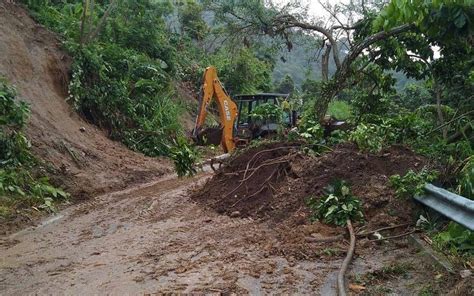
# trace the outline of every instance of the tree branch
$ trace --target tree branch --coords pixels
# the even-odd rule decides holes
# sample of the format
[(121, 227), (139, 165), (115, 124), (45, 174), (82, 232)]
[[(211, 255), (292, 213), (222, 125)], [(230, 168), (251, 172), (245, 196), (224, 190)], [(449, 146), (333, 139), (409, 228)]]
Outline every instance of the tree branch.
[(381, 31), (370, 36), (361, 41), (360, 43), (356, 44), (346, 57), (343, 62), (341, 71), (347, 71), (352, 61), (356, 59), (362, 52), (365, 49), (376, 42), (392, 36), (394, 36), (408, 31), (414, 27), (412, 24), (405, 24), (394, 28), (388, 31)]
[(332, 33), (328, 30), (320, 26), (301, 22), (295, 20), (295, 21), (290, 22), (288, 28), (293, 27), (297, 27), (305, 30), (309, 30), (316, 31), (324, 35), (328, 40), (331, 43), (334, 61), (335, 63), (337, 68), (340, 68), (341, 66), (339, 55), (338, 45)]
[(104, 13), (97, 26), (94, 32), (93, 32), (87, 37), (88, 41), (91, 41), (95, 39), (100, 32), (106, 21), (110, 13), (111, 13), (115, 6), (115, 0), (112, 0), (107, 9)]

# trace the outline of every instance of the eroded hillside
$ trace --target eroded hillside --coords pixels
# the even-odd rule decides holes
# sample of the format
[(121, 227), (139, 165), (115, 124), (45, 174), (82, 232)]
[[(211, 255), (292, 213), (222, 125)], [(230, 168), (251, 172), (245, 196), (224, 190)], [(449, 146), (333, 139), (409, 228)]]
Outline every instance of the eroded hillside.
[(31, 140), (33, 153), (44, 162), (45, 168), (55, 183), (62, 186), (75, 197), (86, 199), (93, 195), (113, 189), (122, 188), (132, 183), (144, 182), (169, 170), (169, 162), (163, 159), (149, 158), (129, 150), (122, 145), (109, 139), (102, 131), (80, 118), (66, 101), (71, 60), (61, 48), (60, 42), (55, 35), (36, 23), (22, 7), (2, 1), (0, 7), (0, 74), (16, 87), (19, 97), (30, 104), (31, 115), (26, 133)]

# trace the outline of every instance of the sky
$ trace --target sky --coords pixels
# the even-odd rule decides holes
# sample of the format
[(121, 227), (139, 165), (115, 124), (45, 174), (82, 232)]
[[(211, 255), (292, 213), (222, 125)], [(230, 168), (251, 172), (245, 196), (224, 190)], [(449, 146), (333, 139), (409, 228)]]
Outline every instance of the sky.
[[(308, 14), (312, 16), (319, 17), (326, 17), (330, 15), (321, 7), (321, 6), (317, 0), (296, 0), (297, 3), (298, 2), (303, 6), (308, 6)], [(347, 3), (350, 1), (348, 0), (323, 0), (320, 2), (325, 3), (329, 2), (332, 5), (340, 3)], [(277, 4), (278, 5), (284, 5), (290, 2), (294, 2), (295, 0), (291, 1), (292, 0), (271, 0), (272, 2)]]

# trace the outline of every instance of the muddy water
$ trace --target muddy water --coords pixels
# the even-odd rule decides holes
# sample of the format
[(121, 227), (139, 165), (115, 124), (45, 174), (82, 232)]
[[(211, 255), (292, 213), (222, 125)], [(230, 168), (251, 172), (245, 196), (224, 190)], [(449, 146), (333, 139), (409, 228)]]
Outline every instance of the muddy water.
[(273, 231), (263, 223), (249, 219), (232, 218), (216, 214), (197, 205), (190, 200), (187, 193), (190, 188), (204, 181), (209, 175), (204, 173), (193, 179), (176, 179), (170, 175), (157, 182), (132, 189), (101, 196), (90, 202), (71, 207), (45, 221), (35, 228), (31, 228), (2, 239), (0, 270), (0, 289), (2, 295), (49, 294), (90, 294), (94, 293), (133, 294), (160, 292), (205, 292), (209, 293), (230, 292), (259, 295), (275, 292), (284, 293), (315, 294), (327, 273), (336, 270), (336, 266), (321, 266), (308, 261), (297, 261), (270, 255), (263, 244), (251, 243), (257, 240), (272, 242)]

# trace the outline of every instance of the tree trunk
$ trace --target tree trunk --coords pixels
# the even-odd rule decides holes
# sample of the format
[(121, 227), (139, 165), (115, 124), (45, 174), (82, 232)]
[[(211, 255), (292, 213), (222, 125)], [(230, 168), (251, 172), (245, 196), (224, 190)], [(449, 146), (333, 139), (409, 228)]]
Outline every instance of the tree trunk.
[[(444, 125), (444, 119), (443, 112), (441, 108), (441, 95), (442, 91), (439, 85), (434, 77), (433, 78), (433, 88), (435, 93), (437, 110), (439, 125), (442, 126)], [(447, 134), (448, 130), (448, 126), (444, 126), (442, 129), (442, 135), (444, 140), (447, 140), (448, 136)]]
[(113, 10), (115, 7), (116, 2), (115, 0), (111, 0), (111, 1), (107, 9), (104, 13), (97, 26), (95, 30), (89, 34), (88, 39), (89, 40), (91, 41), (95, 39), (98, 35), (102, 29), (105, 24), (106, 21), (110, 14)]
[(322, 123), (327, 112), (329, 104), (341, 91), (345, 88), (347, 79), (350, 74), (350, 67), (343, 67), (338, 69), (332, 79), (324, 82), (321, 90), (321, 95), (315, 102), (315, 115), (317, 120)]
[(326, 50), (324, 52), (322, 56), (321, 63), (321, 68), (322, 80), (324, 81), (328, 81), (329, 75), (329, 60), (331, 49), (332, 48), (331, 44), (327, 44), (326, 46)]
[(82, 48), (83, 42), (84, 44), (86, 25), (87, 21), (87, 17), (89, 5), (89, 0), (83, 0), (83, 10), (81, 18), (80, 34), (80, 38), (79, 43)]
[(327, 112), (329, 104), (339, 93), (339, 92), (343, 90), (346, 81), (347, 75), (342, 76), (338, 75), (332, 79), (328, 81), (323, 84), (321, 92), (321, 96), (315, 101), (315, 115), (317, 120), (322, 123), (323, 122)]

